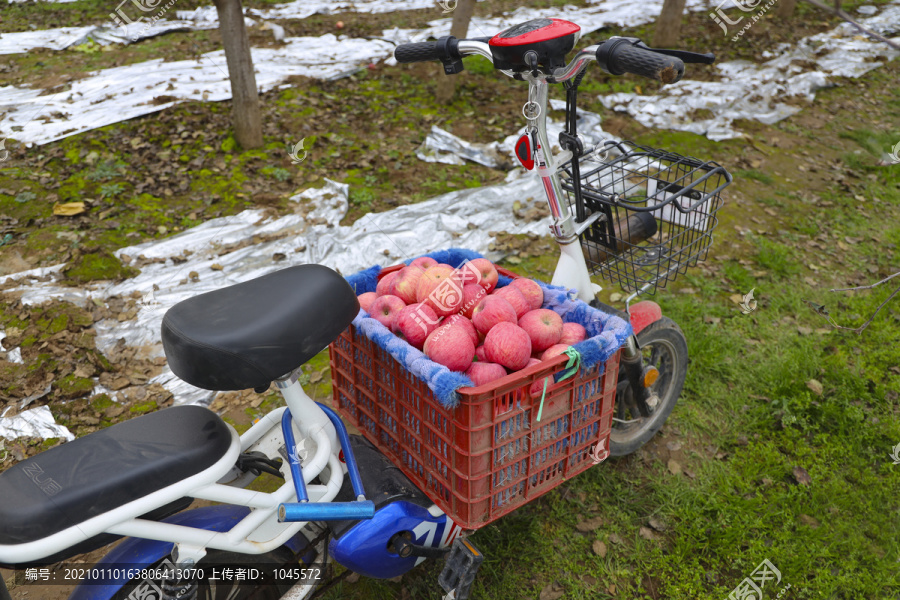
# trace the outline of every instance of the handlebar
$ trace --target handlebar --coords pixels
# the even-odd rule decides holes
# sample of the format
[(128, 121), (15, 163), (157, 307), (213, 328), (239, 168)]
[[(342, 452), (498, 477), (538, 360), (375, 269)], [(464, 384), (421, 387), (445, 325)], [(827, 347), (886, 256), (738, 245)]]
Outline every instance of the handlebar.
[(438, 53), (436, 42), (420, 42), (418, 43), (409, 43), (397, 45), (394, 55), (396, 60), (400, 63), (406, 63), (423, 62), (440, 60)]
[[(679, 57), (668, 55), (647, 47), (637, 39), (616, 37), (599, 44), (581, 50), (568, 65), (555, 69), (552, 75), (552, 81), (559, 83), (570, 79), (578, 75), (590, 61), (597, 61), (603, 69), (613, 75), (629, 73), (660, 81), (665, 84), (677, 82), (684, 76), (684, 63)], [(423, 62), (440, 60), (446, 64), (461, 60), (463, 56), (480, 55), (494, 62), (489, 44), (479, 40), (458, 40), (451, 36), (432, 42), (424, 42), (400, 44), (395, 50), (395, 59), (401, 63)], [(516, 75), (506, 70), (502, 71), (509, 75)]]

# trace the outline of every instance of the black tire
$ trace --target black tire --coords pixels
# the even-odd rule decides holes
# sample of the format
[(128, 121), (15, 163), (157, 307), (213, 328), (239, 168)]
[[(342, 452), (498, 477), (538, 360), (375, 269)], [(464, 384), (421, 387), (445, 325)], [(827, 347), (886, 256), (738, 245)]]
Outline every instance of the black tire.
[[(279, 600), (293, 585), (293, 581), (267, 579), (264, 583), (258, 581), (230, 579), (210, 580), (209, 576), (214, 567), (219, 574), (223, 568), (255, 568), (262, 572), (271, 573), (273, 569), (305, 566), (300, 559), (305, 552), (296, 555), (286, 548), (282, 547), (269, 553), (258, 555), (252, 555), (212, 550), (197, 564), (197, 570), (202, 568), (207, 577), (199, 581), (197, 592), (197, 600)], [(132, 579), (113, 596), (112, 600), (134, 600), (135, 598), (159, 600), (159, 592), (163, 586), (163, 582), (159, 580), (146, 580)], [(165, 569), (170, 558), (166, 557), (154, 564), (153, 568)], [(311, 595), (317, 585), (313, 584), (308, 594)]]
[(648, 417), (641, 417), (631, 397), (631, 388), (620, 368), (618, 387), (609, 447), (611, 456), (623, 456), (633, 453), (649, 441), (663, 425), (672, 411), (681, 393), (686, 376), (688, 363), (688, 350), (685, 336), (676, 323), (667, 317), (661, 319), (645, 327), (637, 336), (644, 359), (644, 365), (654, 365), (660, 372), (659, 377), (652, 387), (661, 399)]

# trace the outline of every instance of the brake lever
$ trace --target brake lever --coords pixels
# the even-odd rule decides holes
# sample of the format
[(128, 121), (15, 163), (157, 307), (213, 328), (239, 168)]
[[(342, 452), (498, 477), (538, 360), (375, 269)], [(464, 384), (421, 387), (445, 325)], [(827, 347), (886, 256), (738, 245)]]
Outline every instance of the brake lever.
[(657, 53), (673, 57), (678, 58), (684, 63), (699, 64), (713, 64), (715, 60), (715, 55), (711, 52), (703, 54), (688, 51), (668, 49), (649, 48), (644, 42), (640, 42), (635, 45), (644, 49)]
[(661, 49), (648, 47), (644, 41), (634, 37), (624, 37), (623, 39), (627, 41), (634, 46), (649, 51), (673, 57), (678, 58), (684, 63), (699, 64), (713, 64), (715, 60), (715, 55), (711, 53), (702, 54), (688, 51), (668, 49)]

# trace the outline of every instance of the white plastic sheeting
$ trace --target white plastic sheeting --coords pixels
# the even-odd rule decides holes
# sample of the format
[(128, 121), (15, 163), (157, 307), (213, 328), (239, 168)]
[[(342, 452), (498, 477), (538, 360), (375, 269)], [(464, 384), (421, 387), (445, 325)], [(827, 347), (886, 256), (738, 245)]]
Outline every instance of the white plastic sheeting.
[[(740, 60), (719, 65), (720, 81), (684, 81), (664, 88), (659, 95), (613, 94), (600, 98), (606, 106), (628, 113), (647, 126), (693, 131), (717, 140), (740, 136), (731, 126), (735, 119), (750, 118), (771, 124), (800, 110), (779, 100), (793, 95), (813, 99), (815, 92), (828, 84), (828, 75), (857, 77), (881, 64), (876, 57), (895, 58), (899, 53), (860, 35), (849, 25), (842, 25), (833, 31), (803, 39), (797, 46), (778, 48), (772, 60), (759, 66)], [(159, 60), (103, 70), (72, 83), (69, 91), (43, 95), (46, 91), (10, 86), (0, 89), (0, 135), (24, 142), (41, 144), (127, 119), (152, 113), (184, 100), (227, 100), (231, 95), (223, 51), (204, 54), (197, 60), (166, 62)], [(327, 34), (320, 37), (287, 38), (281, 48), (252, 49), (259, 90), (272, 89), (293, 74), (332, 80), (350, 74), (369, 62), (391, 57), (394, 45), (381, 40), (354, 39)], [(606, 25), (637, 25), (654, 19), (662, 0), (638, 3), (627, 0), (605, 0), (585, 8), (572, 7), (536, 9), (522, 7), (499, 18), (472, 20), (472, 35), (492, 34), (514, 23), (531, 18), (557, 16), (579, 23), (586, 33)], [(438, 19), (422, 30), (393, 30), (384, 32), (385, 38), (398, 42), (421, 40), (447, 33), (450, 19)], [(896, 1), (878, 14), (862, 20), (866, 25), (888, 36), (895, 34), (900, 20), (900, 7)], [(395, 0), (373, 0), (355, 5), (354, 10), (374, 12), (396, 5)], [(209, 28), (214, 10), (200, 9), (191, 12), (190, 23)], [(304, 5), (297, 2), (258, 12), (265, 18), (275, 18), (271, 10), (299, 10)], [(690, 0), (688, 8), (695, 11), (709, 8), (702, 0)], [(309, 4), (318, 13), (339, 3)], [(811, 58), (816, 68), (807, 68)]]
[[(7, 33), (0, 35), (0, 54), (23, 53), (36, 48), (62, 50), (92, 40), (102, 45), (115, 44), (127, 44), (174, 31), (199, 30), (218, 28), (218, 15), (214, 6), (205, 6), (192, 10), (150, 11), (141, 19), (119, 26), (111, 22), (101, 25), (57, 28), (44, 30)], [(245, 9), (245, 16), (266, 20), (285, 19), (303, 19), (316, 14), (328, 14), (349, 12), (373, 14), (421, 9), (432, 9), (437, 13), (442, 12), (435, 0), (382, 0), (309, 2), (305, 0), (271, 6), (265, 10)], [(140, 13), (134, 14), (137, 9), (126, 4), (124, 12), (134, 20)], [(251, 27), (255, 22), (248, 18), (244, 22)], [(281, 28), (276, 25), (269, 25), (273, 28)], [(111, 15), (115, 7), (111, 6)], [(152, 20), (159, 15), (159, 20)]]
[(11, 440), (21, 437), (60, 438), (70, 442), (76, 438), (65, 426), (57, 424), (48, 406), (40, 406), (20, 413), (11, 417), (0, 417), (0, 437)]
[[(45, 144), (68, 136), (157, 111), (185, 100), (226, 100), (232, 97), (224, 51), (216, 51), (201, 55), (200, 59), (169, 62), (159, 59), (136, 64), (102, 70), (89, 77), (71, 82), (70, 90), (46, 95), (39, 89), (8, 86), (0, 88), (0, 114), (6, 113), (0, 121), (0, 135), (28, 143)], [(271, 90), (290, 76), (299, 75), (327, 79), (336, 78), (357, 70), (360, 66), (391, 52), (393, 47), (389, 42), (336, 37), (332, 33), (319, 37), (288, 38), (284, 46), (277, 48), (253, 48), (252, 53), (259, 90)]]
[[(247, 280), (296, 264), (321, 263), (348, 275), (376, 263), (387, 265), (440, 248), (461, 247), (486, 251), (491, 241), (490, 231), (545, 234), (548, 230), (547, 220), (525, 221), (514, 216), (513, 205), (544, 204), (541, 187), (532, 173), (505, 184), (449, 193), (421, 203), (402, 206), (383, 213), (368, 214), (350, 226), (336, 225), (347, 210), (348, 185), (331, 182), (321, 189), (309, 189), (293, 199), (310, 203), (312, 210), (305, 215), (297, 214), (266, 220), (261, 210), (248, 210), (233, 216), (215, 219), (174, 236), (117, 251), (117, 255), (167, 260), (143, 265), (138, 276), (113, 285), (84, 290), (84, 295), (102, 300), (112, 295), (127, 296), (136, 290), (146, 299), (134, 321), (103, 320), (95, 325), (98, 348), (108, 353), (121, 337), (128, 345), (147, 347), (150, 354), (161, 355), (160, 324), (165, 310), (185, 298)], [(154, 380), (173, 392), (177, 402), (208, 402), (213, 394), (178, 381), (168, 369)], [(23, 277), (23, 286), (12, 291), (24, 292), (23, 301), (35, 303), (58, 297), (67, 291), (53, 281), (36, 281)], [(232, 251), (228, 246), (249, 244)], [(496, 260), (502, 255), (486, 253)], [(199, 278), (191, 280), (192, 270)]]
[[(92, 41), (104, 46), (112, 44), (126, 44), (175, 31), (210, 29), (217, 27), (216, 23), (190, 23), (182, 21), (159, 20), (153, 23), (136, 22), (120, 27), (109, 25), (81, 27), (67, 27), (44, 30), (7, 33), (0, 35), (0, 55), (22, 53), (38, 48), (46, 48), (58, 51)], [(248, 19), (248, 24), (254, 23)]]
[(23, 360), (21, 354), (21, 349), (17, 347), (15, 348), (4, 348), (2, 343), (3, 339), (7, 337), (5, 332), (0, 332), (0, 352), (6, 352), (7, 354), (6, 360), (11, 363), (22, 364)]
[[(886, 45), (864, 36), (850, 24), (842, 24), (834, 30), (802, 39), (794, 46), (784, 45), (771, 53), (772, 59), (760, 65), (745, 61), (733, 61), (720, 64), (717, 68), (721, 76), (719, 81), (684, 80), (662, 88), (659, 94), (646, 96), (632, 93), (618, 93), (598, 97), (605, 107), (629, 114), (645, 126), (693, 132), (717, 141), (742, 136), (732, 127), (736, 119), (752, 119), (767, 124), (775, 123), (801, 110), (801, 108), (781, 101), (795, 96), (812, 101), (817, 91), (830, 85), (829, 77), (858, 77), (882, 65), (882, 60), (893, 60), (900, 54)], [(867, 27), (887, 37), (900, 33), (900, 2), (895, 1), (879, 14), (859, 21)]]

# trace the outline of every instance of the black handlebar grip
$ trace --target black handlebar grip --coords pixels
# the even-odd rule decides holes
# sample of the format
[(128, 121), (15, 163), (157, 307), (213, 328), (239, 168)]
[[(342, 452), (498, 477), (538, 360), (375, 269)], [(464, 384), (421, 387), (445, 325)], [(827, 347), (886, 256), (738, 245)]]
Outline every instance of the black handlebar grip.
[(420, 42), (418, 43), (409, 43), (401, 44), (396, 47), (394, 55), (396, 60), (400, 63), (408, 63), (434, 61), (440, 60), (437, 42)]
[[(681, 59), (657, 53), (631, 44), (623, 41), (624, 43), (613, 44), (611, 48), (605, 48), (609, 43), (602, 45), (598, 50), (598, 60), (601, 65), (605, 64), (610, 73), (616, 75), (627, 73), (639, 75), (660, 81), (666, 84), (674, 83), (680, 80), (684, 73), (684, 64)], [(601, 53), (606, 55), (601, 58)]]

